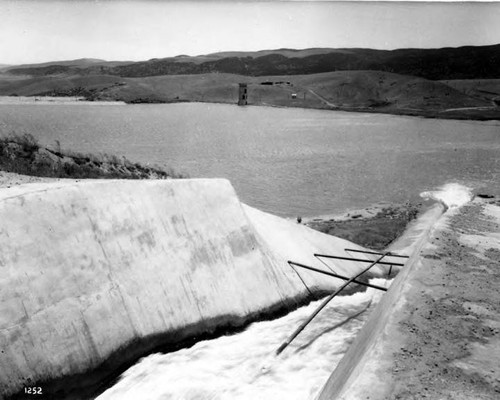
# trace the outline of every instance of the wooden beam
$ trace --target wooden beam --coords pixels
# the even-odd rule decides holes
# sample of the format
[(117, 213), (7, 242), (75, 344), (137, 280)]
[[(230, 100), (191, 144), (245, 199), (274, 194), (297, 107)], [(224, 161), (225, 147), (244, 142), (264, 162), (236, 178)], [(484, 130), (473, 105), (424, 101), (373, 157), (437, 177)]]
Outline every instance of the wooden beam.
[[(348, 281), (350, 278), (331, 272), (326, 271), (309, 266), (291, 261), (288, 261), (289, 264), (306, 269), (334, 277)], [(351, 282), (361, 285), (384, 291), (387, 291), (387, 288), (380, 286), (367, 283), (356, 280), (354, 280)]]
[[(361, 259), (349, 257), (336, 256), (332, 255), (316, 254), (313, 255), (316, 257), (321, 257), (325, 258), (336, 259), (352, 261), (370, 263), (373, 261), (371, 260)], [(404, 266), (404, 263), (386, 262), (377, 261), (381, 259), (380, 257), (376, 262), (377, 263), (383, 265)], [(392, 256), (389, 254), (384, 254), (384, 256), (386, 255), (388, 256)]]
[[(385, 253), (383, 253), (370, 251), (366, 251), (354, 249), (345, 248), (344, 250), (346, 251), (362, 253), (366, 254), (381, 255)], [(401, 255), (390, 253), (387, 254), (388, 257), (393, 257), (408, 258), (410, 257), (405, 255)]]
[(365, 273), (374, 266), (382, 260), (387, 254), (383, 254), (383, 255), (373, 262), (367, 267), (355, 276), (351, 278), (335, 292), (328, 296), (312, 314), (309, 318), (300, 325), (290, 336), (276, 351), (276, 355), (279, 355), (296, 337), (328, 303), (336, 296), (346, 287), (360, 276)]

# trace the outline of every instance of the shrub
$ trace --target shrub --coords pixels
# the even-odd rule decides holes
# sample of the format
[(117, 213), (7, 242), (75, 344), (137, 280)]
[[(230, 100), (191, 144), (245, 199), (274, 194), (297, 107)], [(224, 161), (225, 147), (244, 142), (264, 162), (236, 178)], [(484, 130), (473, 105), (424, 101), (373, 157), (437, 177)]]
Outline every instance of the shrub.
[(94, 178), (135, 179), (153, 179), (184, 178), (185, 176), (171, 169), (167, 171), (158, 167), (153, 168), (129, 161), (124, 157), (120, 158), (115, 155), (103, 154), (84, 154), (71, 151), (60, 151), (60, 141), (56, 141), (57, 150), (52, 150), (42, 147), (31, 134), (25, 133), (21, 135), (12, 133), (0, 138), (0, 168), (6, 171), (37, 176), (68, 178)]
[(2, 144), (4, 145), (10, 143), (15, 143), (21, 146), (25, 151), (38, 149), (40, 147), (38, 142), (32, 135), (28, 133), (24, 133), (20, 135), (12, 132), (3, 138), (0, 138)]

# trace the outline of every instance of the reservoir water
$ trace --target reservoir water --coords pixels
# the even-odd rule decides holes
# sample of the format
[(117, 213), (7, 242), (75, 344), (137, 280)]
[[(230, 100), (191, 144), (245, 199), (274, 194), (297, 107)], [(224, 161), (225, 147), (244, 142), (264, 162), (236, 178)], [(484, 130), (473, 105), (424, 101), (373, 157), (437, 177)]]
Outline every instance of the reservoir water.
[(382, 202), (401, 202), (418, 199), (419, 194), (450, 182), (457, 182), (473, 188), (495, 184), (500, 179), (500, 121), (455, 121), (374, 114), (263, 107), (240, 107), (231, 105), (193, 103), (161, 105), (110, 105), (106, 106), (69, 104), (59, 105), (0, 105), (0, 135), (11, 132), (30, 133), (43, 144), (54, 147), (58, 139), (63, 149), (93, 153), (104, 152), (126, 156), (129, 160), (172, 167), (193, 177), (225, 177), (231, 181), (242, 201), (259, 209), (283, 216), (292, 217), (299, 215), (307, 217), (336, 214)]

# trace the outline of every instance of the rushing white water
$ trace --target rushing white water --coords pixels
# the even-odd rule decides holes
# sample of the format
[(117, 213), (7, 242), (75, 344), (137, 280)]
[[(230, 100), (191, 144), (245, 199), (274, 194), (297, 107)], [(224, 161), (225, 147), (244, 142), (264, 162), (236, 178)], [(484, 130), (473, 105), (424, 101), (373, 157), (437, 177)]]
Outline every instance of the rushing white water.
[(435, 190), (421, 193), (421, 197), (425, 199), (431, 199), (439, 201), (443, 203), (450, 208), (458, 208), (472, 200), (473, 196), (471, 189), (465, 186), (458, 183), (448, 183)]
[[(335, 298), (306, 328), (279, 357), (274, 355), (277, 348), (320, 303), (314, 302), (279, 319), (251, 324), (245, 331), (237, 334), (200, 342), (189, 348), (167, 354), (154, 354), (142, 359), (122, 375), (119, 381), (100, 396), (99, 400), (117, 399), (122, 400), (171, 400), (175, 399), (192, 400), (229, 400), (244, 399), (275, 400), (312, 399), (320, 389), (364, 323), (370, 310), (379, 300), (383, 293), (375, 288), (366, 291)], [(374, 279), (372, 283), (388, 287), (388, 280)]]

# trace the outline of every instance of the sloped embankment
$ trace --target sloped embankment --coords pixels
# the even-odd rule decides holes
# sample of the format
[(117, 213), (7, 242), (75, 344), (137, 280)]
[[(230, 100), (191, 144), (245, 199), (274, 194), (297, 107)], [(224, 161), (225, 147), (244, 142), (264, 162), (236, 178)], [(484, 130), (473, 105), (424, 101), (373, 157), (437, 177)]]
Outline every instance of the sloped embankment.
[(475, 200), (450, 213), (431, 233), (429, 239), (423, 243), (422, 250), (411, 258), (369, 318), (366, 324), (323, 388), (318, 400), (395, 399), (447, 398), (466, 399), (474, 398), (497, 399), (500, 391), (500, 371), (498, 365), (500, 353), (499, 339), (500, 317), (498, 313), (498, 284), (500, 277), (498, 266), (500, 258), (500, 208), (497, 201)]
[(182, 178), (183, 176), (171, 170), (166, 171), (156, 167), (145, 166), (138, 163), (133, 163), (124, 158), (122, 159), (112, 155), (106, 155), (96, 156), (92, 154), (83, 154), (50, 149), (42, 146), (28, 133), (23, 135), (12, 135), (5, 137), (0, 137), (0, 170), (33, 176), (65, 178), (93, 178), (116, 179), (155, 179)]
[[(2, 269), (0, 282), (0, 396), (10, 396), (28, 386), (42, 386), (44, 391), (58, 398), (83, 395), (82, 388), (87, 388), (159, 346), (173, 345), (219, 329), (242, 326), (252, 320), (290, 309), (340, 285), (343, 281), (293, 269), (286, 263), (288, 259), (322, 268), (322, 264), (312, 256), (314, 252), (349, 256), (344, 249), (360, 247), (341, 239), (319, 233), (308, 228), (241, 205), (228, 180), (199, 180), (98, 181), (37, 183), (0, 190), (0, 265)], [(365, 266), (348, 261), (335, 263), (338, 274), (351, 275)], [(372, 273), (381, 274), (383, 269), (377, 266)]]

